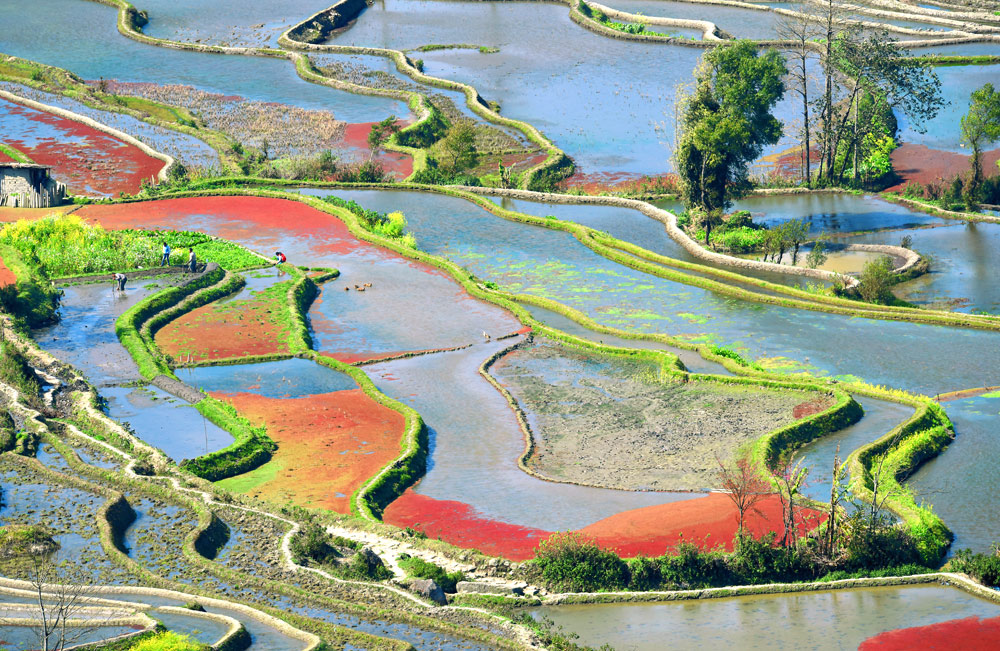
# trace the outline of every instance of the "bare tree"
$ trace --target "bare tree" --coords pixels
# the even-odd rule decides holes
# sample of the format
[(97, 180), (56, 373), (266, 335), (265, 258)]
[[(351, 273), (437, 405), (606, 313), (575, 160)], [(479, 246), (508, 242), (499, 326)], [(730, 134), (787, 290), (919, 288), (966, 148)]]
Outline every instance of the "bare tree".
[[(33, 628), (38, 641), (38, 648), (42, 651), (60, 651), (69, 646), (73, 646), (84, 637), (101, 626), (99, 622), (84, 625), (80, 625), (81, 613), (86, 607), (88, 586), (81, 584), (73, 584), (63, 583), (57, 575), (56, 569), (47, 554), (33, 554), (27, 557), (27, 568), (30, 575), (29, 581), (38, 607), (38, 624)], [(93, 622), (92, 618), (87, 618), (87, 622)]]
[(796, 539), (796, 516), (800, 512), (799, 499), (801, 495), (801, 489), (805, 487), (809, 469), (803, 466), (803, 459), (792, 452), (783, 456), (772, 470), (778, 486), (778, 496), (782, 506), (783, 531), (782, 544), (786, 546), (792, 546)]
[(746, 515), (752, 512), (763, 518), (767, 516), (756, 506), (772, 493), (771, 486), (765, 477), (765, 472), (760, 465), (745, 455), (738, 456), (733, 462), (726, 463), (716, 454), (716, 459), (719, 466), (718, 480), (738, 511), (738, 530), (737, 535), (740, 540), (744, 537), (744, 529)]
[(792, 44), (786, 55), (789, 83), (786, 85), (802, 99), (802, 181), (807, 184), (811, 182), (811, 164), (810, 157), (812, 144), (810, 126), (810, 84), (816, 80), (812, 72), (812, 66), (819, 58), (813, 41), (822, 35), (820, 23), (812, 16), (799, 12), (794, 15), (782, 15), (777, 26), (778, 37)]
[(838, 443), (833, 461), (831, 477), (831, 487), (830, 504), (827, 521), (825, 550), (828, 557), (835, 557), (837, 550), (838, 536), (837, 532), (838, 522), (838, 510), (846, 494), (846, 488), (842, 485), (846, 473), (840, 455), (840, 447)]

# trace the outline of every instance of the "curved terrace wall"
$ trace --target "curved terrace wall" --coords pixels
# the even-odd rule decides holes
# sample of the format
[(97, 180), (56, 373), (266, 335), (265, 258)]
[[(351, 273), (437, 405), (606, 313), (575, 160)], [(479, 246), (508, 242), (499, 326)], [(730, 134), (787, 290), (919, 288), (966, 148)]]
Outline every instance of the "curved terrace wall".
[(158, 179), (166, 182), (170, 168), (177, 163), (169, 154), (158, 152), (139, 140), (119, 130), (105, 125), (90, 118), (59, 107), (52, 106), (33, 100), (19, 96), (4, 90), (0, 89), (0, 98), (77, 122), (112, 136), (133, 146), (152, 158), (162, 161), (164, 165), (158, 173)]

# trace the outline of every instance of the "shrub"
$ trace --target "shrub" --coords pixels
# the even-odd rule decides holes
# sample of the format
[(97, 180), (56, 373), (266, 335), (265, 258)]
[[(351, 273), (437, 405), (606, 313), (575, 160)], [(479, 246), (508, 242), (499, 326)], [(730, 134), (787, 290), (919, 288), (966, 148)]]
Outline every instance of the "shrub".
[(465, 577), (463, 573), (459, 571), (449, 573), (441, 567), (435, 564), (416, 557), (411, 557), (400, 560), (399, 565), (409, 576), (434, 580), (445, 592), (451, 593), (455, 592), (457, 582), (463, 581)]
[(984, 585), (995, 587), (1000, 586), (1000, 550), (996, 550), (991, 554), (973, 553), (970, 549), (957, 550), (951, 562), (951, 568), (955, 571), (967, 574)]
[(660, 564), (655, 560), (643, 556), (639, 556), (626, 561), (628, 566), (629, 576), (628, 588), (631, 590), (640, 591), (652, 590), (658, 588), (662, 582), (662, 574)]
[(858, 518), (852, 521), (851, 531), (846, 544), (847, 558), (844, 564), (846, 570), (872, 570), (910, 564), (921, 564), (922, 557), (917, 541), (907, 529), (889, 525), (877, 525), (872, 527)]
[(729, 583), (729, 573), (725, 560), (725, 555), (722, 551), (700, 552), (697, 546), (691, 543), (680, 543), (674, 550), (675, 554), (665, 555), (659, 558), (662, 580), (664, 585), (677, 588), (696, 588)]
[(132, 651), (200, 651), (210, 648), (187, 636), (169, 631), (165, 631), (154, 636), (142, 640), (131, 648)]
[(303, 564), (307, 561), (314, 561), (318, 563), (324, 563), (339, 556), (332, 544), (331, 538), (323, 526), (315, 521), (311, 521), (302, 526), (301, 530), (290, 540), (290, 552), (297, 563)]
[(868, 302), (886, 304), (890, 303), (894, 300), (891, 288), (894, 283), (892, 272), (893, 266), (892, 259), (887, 256), (882, 256), (877, 259), (866, 263), (861, 274), (858, 291), (862, 299)]
[(534, 563), (538, 566), (547, 585), (556, 589), (570, 591), (589, 591), (619, 589), (627, 586), (629, 581), (628, 565), (612, 551), (602, 549), (591, 539), (577, 532), (555, 533), (537, 546)]

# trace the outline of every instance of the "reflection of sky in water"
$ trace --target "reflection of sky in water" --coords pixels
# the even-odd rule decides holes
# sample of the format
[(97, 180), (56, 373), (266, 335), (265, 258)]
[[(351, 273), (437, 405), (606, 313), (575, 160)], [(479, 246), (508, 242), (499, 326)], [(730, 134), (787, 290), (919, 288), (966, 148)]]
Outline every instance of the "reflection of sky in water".
[[(505, 116), (528, 121), (573, 157), (582, 172), (662, 173), (670, 169), (669, 150), (663, 143), (673, 141), (673, 107), (677, 84), (688, 83), (703, 49), (673, 45), (632, 42), (600, 36), (571, 23), (566, 6), (534, 3), (487, 3), (437, 2), (433, 0), (384, 0), (367, 9), (352, 26), (331, 41), (340, 45), (363, 45), (407, 49), (430, 43), (466, 42), (499, 47), (500, 53), (485, 55), (473, 50), (441, 50), (419, 53), (429, 75), (471, 83), (486, 101), (498, 101)], [(779, 118), (798, 119), (796, 104), (790, 95), (775, 109)], [(782, 150), (793, 144), (790, 138), (773, 149)]]
[(178, 370), (178, 376), (186, 382), (210, 392), (240, 393), (249, 392), (271, 398), (294, 398), (343, 390), (352, 390), (358, 388), (354, 380), (344, 374), (306, 359), (293, 358), (289, 360), (232, 366), (198, 367)]
[(101, 395), (108, 400), (107, 414), (116, 420), (127, 422), (141, 439), (158, 448), (177, 462), (201, 456), (224, 448), (233, 441), (232, 435), (207, 419), (190, 404), (153, 386), (141, 387), (110, 387), (101, 390)]
[[(1000, 456), (1000, 439), (997, 435), (997, 423), (1000, 416), (1000, 391), (984, 396), (944, 403), (947, 412), (955, 426), (957, 436), (944, 454), (927, 462), (907, 482), (918, 494), (934, 506), (934, 510), (957, 535), (951, 551), (968, 547), (980, 552), (987, 552), (993, 543), (1000, 541), (1000, 520), (996, 516), (998, 509), (997, 501), (1000, 494), (1000, 475), (997, 471), (996, 461)], [(992, 381), (990, 385), (996, 385), (1000, 382)]]
[(999, 385), (1000, 346), (995, 345), (997, 334), (981, 331), (856, 318), (750, 303), (641, 273), (612, 262), (585, 248), (568, 234), (511, 222), (491, 215), (465, 200), (418, 193), (369, 192), (352, 195), (373, 209), (403, 209), (422, 249), (451, 257), (482, 278), (496, 281), (509, 288), (554, 298), (580, 310), (603, 323), (635, 330), (661, 332), (744, 347), (751, 356), (786, 356), (831, 374), (853, 374), (872, 382), (927, 392), (944, 391), (967, 386), (981, 386), (984, 378), (993, 377)]
[(471, 505), (483, 516), (509, 523), (549, 530), (578, 529), (625, 510), (697, 497), (697, 493), (665, 493), (616, 491), (543, 481), (520, 471), (516, 462), (524, 448), (523, 435), (511, 410), (503, 397), (478, 372), (479, 365), (494, 352), (514, 342), (506, 341), (480, 344), (462, 351), (436, 354), (368, 366), (365, 370), (383, 392), (413, 407), (420, 413), (429, 429), (430, 455), (427, 473), (415, 487), (416, 492), (441, 500), (457, 500)]
[(745, 650), (854, 648), (871, 636), (894, 629), (921, 626), (973, 616), (996, 617), (1000, 612), (997, 605), (950, 587), (931, 585), (924, 586), (888, 587), (719, 599), (680, 601), (674, 603), (566, 605), (534, 609), (533, 615), (550, 617), (559, 625), (580, 635), (579, 643), (595, 647), (606, 643), (617, 649), (637, 651), (657, 651), (663, 648), (663, 640), (669, 639), (671, 649), (729, 648)]
[[(0, 23), (4, 26), (3, 49), (4, 53), (65, 68), (85, 79), (100, 78), (167, 84), (187, 84), (203, 90), (255, 100), (284, 103), (303, 108), (332, 111), (336, 118), (350, 122), (365, 122), (379, 120), (391, 114), (408, 115), (405, 103), (383, 98), (357, 95), (304, 81), (296, 75), (292, 63), (283, 59), (242, 56), (222, 56), (214, 54), (176, 50), (143, 44), (121, 36), (116, 29), (116, 9), (96, 3), (77, 0), (47, 0), (43, 3), (0, 3)], [(39, 34), (75, 34), (73, 38), (40, 38)]]
[(895, 293), (905, 300), (929, 307), (967, 312), (981, 310), (1000, 314), (1000, 286), (997, 282), (996, 270), (1000, 267), (1000, 225), (988, 223), (966, 223), (945, 222), (953, 225), (938, 228), (895, 231), (852, 238), (850, 242), (898, 244), (903, 236), (911, 236), (913, 249), (930, 260), (930, 272), (896, 287)]

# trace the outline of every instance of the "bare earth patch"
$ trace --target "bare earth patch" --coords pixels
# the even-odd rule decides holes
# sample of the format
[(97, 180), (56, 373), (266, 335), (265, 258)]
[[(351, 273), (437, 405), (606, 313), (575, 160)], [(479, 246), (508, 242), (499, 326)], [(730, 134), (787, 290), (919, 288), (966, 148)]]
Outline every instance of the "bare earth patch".
[(546, 342), (510, 353), (490, 370), (511, 392), (527, 414), (535, 442), (535, 451), (526, 463), (533, 470), (553, 480), (632, 490), (697, 490), (714, 487), (717, 468), (716, 455), (727, 460), (741, 446), (774, 429), (831, 406), (833, 397), (792, 391), (769, 390), (712, 383), (680, 383), (660, 376), (653, 363), (590, 354)]

